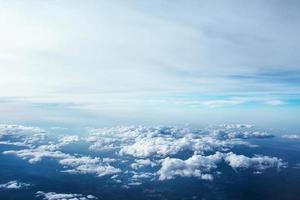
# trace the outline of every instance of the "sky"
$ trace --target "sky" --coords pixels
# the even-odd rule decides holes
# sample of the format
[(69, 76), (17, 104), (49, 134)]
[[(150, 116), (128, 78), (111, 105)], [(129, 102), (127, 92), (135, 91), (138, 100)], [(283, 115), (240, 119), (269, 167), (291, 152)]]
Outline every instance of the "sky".
[(255, 0), (251, 1), (233, 0), (224, 1), (206, 0), (170, 1), (148, 0), (76, 1), (33, 1), (0, 1), (0, 122), (5, 123), (14, 123), (44, 125), (50, 124), (59, 125), (104, 126), (131, 124), (193, 124), (248, 123), (271, 127), (299, 127), (300, 109), (300, 2), (296, 0)]

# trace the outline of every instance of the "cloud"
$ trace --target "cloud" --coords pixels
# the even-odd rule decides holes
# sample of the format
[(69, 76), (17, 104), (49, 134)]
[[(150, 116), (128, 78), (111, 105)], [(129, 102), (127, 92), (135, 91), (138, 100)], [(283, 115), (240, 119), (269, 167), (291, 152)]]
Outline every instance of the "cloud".
[(168, 157), (163, 160), (161, 169), (158, 172), (159, 176), (159, 180), (163, 180), (172, 179), (177, 176), (188, 177), (198, 177), (202, 179), (209, 180), (213, 180), (213, 175), (209, 174), (211, 170), (217, 168), (217, 163), (221, 161), (222, 157), (222, 155), (220, 152), (216, 152), (215, 154), (207, 156), (198, 155), (194, 155), (188, 159), (187, 160), (183, 160), (175, 158), (170, 158)]
[(7, 136), (14, 136), (31, 135), (40, 135), (45, 133), (46, 132), (42, 129), (37, 127), (32, 127), (19, 125), (1, 124), (0, 125), (0, 137)]
[(23, 159), (28, 160), (28, 162), (32, 164), (40, 161), (45, 158), (54, 159), (61, 159), (69, 157), (69, 155), (61, 152), (59, 151), (51, 151), (51, 144), (50, 146), (46, 145), (43, 145), (33, 149), (14, 150), (12, 150), (4, 151), (3, 154), (14, 154)]
[(198, 155), (194, 155), (186, 160), (183, 160), (175, 158), (168, 158), (163, 159), (161, 168), (158, 172), (159, 176), (159, 180), (163, 180), (172, 179), (177, 176), (186, 177), (197, 177), (204, 180), (213, 180), (213, 175), (209, 173), (212, 173), (212, 169), (216, 169), (218, 164), (222, 162), (223, 160), (230, 166), (234, 169), (249, 169), (254, 170), (257, 172), (261, 172), (269, 168), (274, 168), (279, 169), (287, 167), (287, 163), (283, 162), (282, 159), (275, 157), (262, 156), (256, 155), (252, 158), (242, 155), (237, 155), (232, 152), (224, 153), (217, 152), (214, 154), (206, 156)]
[(136, 170), (140, 168), (148, 166), (153, 167), (157, 166), (157, 163), (152, 161), (149, 159), (136, 159), (134, 163), (131, 164), (131, 168), (135, 169)]
[(259, 138), (270, 138), (275, 136), (271, 134), (271, 133), (263, 131), (260, 131), (256, 130), (255, 126), (247, 124), (224, 124), (226, 125), (214, 126), (208, 128), (212, 137), (220, 139), (240, 139)]
[(25, 142), (18, 142), (4, 141), (0, 141), (0, 145), (8, 145), (21, 146), (26, 147), (27, 146), (28, 147), (30, 145), (23, 143)]
[(25, 188), (31, 186), (31, 184), (19, 182), (17, 181), (10, 181), (4, 184), (0, 184), (0, 189), (20, 189)]
[[(56, 138), (47, 138), (46, 144), (39, 144), (39, 140), (36, 140), (38, 144), (34, 144), (23, 149), (13, 150), (6, 150), (1, 153), (8, 155), (15, 155), (27, 161), (32, 164), (48, 159), (56, 160), (61, 167), (60, 171), (64, 173), (79, 174), (94, 174), (100, 177), (108, 175), (117, 184), (121, 184), (125, 187), (136, 186), (147, 181), (167, 180), (179, 177), (194, 177), (206, 180), (213, 180), (219, 169), (221, 163), (226, 164), (236, 170), (241, 169), (249, 169), (260, 173), (269, 168), (283, 168), (288, 164), (279, 158), (260, 155), (256, 155), (249, 157), (231, 152), (236, 146), (252, 147), (251, 140), (245, 141), (249, 138), (268, 138), (273, 136), (266, 132), (257, 131), (254, 125), (240, 124), (226, 124), (219, 126), (212, 126), (201, 129), (195, 129), (179, 127), (127, 126), (123, 126), (107, 128), (88, 129), (88, 135), (82, 134), (80, 137), (75, 135), (59, 136)], [(63, 146), (68, 145), (72, 145), (76, 147), (78, 141), (85, 142), (89, 146), (89, 150), (94, 152), (84, 152), (84, 154), (75, 151), (71, 153), (65, 153)], [(3, 143), (9, 144), (11, 142), (3, 140)], [(96, 154), (100, 156), (90, 156)]]
[(244, 169), (250, 168), (259, 171), (263, 171), (269, 168), (278, 168), (276, 169), (285, 168), (287, 165), (287, 163), (283, 162), (282, 159), (275, 157), (264, 156), (256, 155), (254, 157), (250, 158), (243, 155), (237, 155), (231, 152), (229, 153), (228, 153), (224, 159), (229, 165), (230, 166), (235, 169), (240, 168), (246, 168)]
[(49, 192), (38, 191), (36, 194), (37, 197), (41, 197), (45, 200), (83, 200), (98, 199), (98, 198), (92, 195), (74, 194), (61, 193)]
[(300, 135), (292, 134), (290, 135), (285, 135), (281, 136), (284, 138), (291, 139), (300, 139)]
[(190, 151), (206, 151), (224, 148), (234, 145), (246, 145), (246, 142), (239, 140), (220, 140), (217, 138), (213, 137), (203, 130), (192, 130), (187, 128), (167, 127), (154, 127), (140, 126), (136, 127), (115, 127), (107, 129), (96, 129), (90, 130), (90, 135), (86, 140), (91, 143), (90, 150), (101, 151), (109, 150), (114, 151), (119, 150), (119, 154), (124, 156), (128, 155), (140, 158), (145, 158), (154, 156), (163, 157), (170, 155), (174, 155), (185, 150)]
[(26, 126), (18, 125), (0, 124), (0, 139), (4, 138), (5, 137), (10, 139), (18, 143), (14, 143), (18, 146), (22, 144), (25, 146), (29, 146), (40, 142), (44, 142), (45, 141), (47, 137), (46, 132), (42, 128)]
[(296, 169), (300, 169), (300, 163), (296, 163), (294, 167)]
[(70, 144), (76, 142), (78, 142), (80, 138), (79, 137), (78, 135), (67, 135), (69, 136), (64, 136), (61, 138), (59, 140), (60, 143), (66, 145), (66, 144)]
[(244, 131), (234, 130), (230, 131), (222, 130), (214, 130), (212, 133), (213, 136), (219, 138), (228, 139), (232, 138), (230, 139), (240, 138), (244, 139), (253, 138), (266, 138), (275, 137), (270, 133), (266, 132), (252, 131)]
[(102, 176), (119, 173), (121, 172), (121, 170), (112, 166), (107, 163), (103, 163), (99, 157), (92, 158), (88, 156), (84, 156), (80, 157), (74, 157), (64, 158), (58, 162), (66, 168), (71, 167), (71, 169), (64, 170), (64, 172), (73, 173), (87, 174), (88, 173), (97, 174), (98, 176)]
[(29, 163), (33, 164), (39, 162), (43, 159), (53, 159), (58, 160), (59, 164), (66, 168), (63, 172), (72, 173), (86, 174), (88, 173), (97, 174), (98, 176), (102, 176), (121, 172), (121, 170), (101, 161), (101, 159), (97, 157), (93, 158), (88, 156), (82, 156), (78, 157), (67, 154), (60, 151), (56, 151), (56, 146), (54, 145), (55, 148), (53, 150), (51, 145), (43, 145), (34, 149), (12, 150), (4, 151), (3, 154), (14, 154), (23, 159), (28, 160)]
[(265, 104), (275, 106), (279, 106), (287, 104), (287, 103), (281, 100), (269, 100), (271, 101), (266, 101)]

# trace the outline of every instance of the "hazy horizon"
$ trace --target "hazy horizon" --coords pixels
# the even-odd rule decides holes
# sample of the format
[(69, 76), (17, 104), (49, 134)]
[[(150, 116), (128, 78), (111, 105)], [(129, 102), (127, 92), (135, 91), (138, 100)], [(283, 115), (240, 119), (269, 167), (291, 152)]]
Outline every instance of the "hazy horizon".
[(235, 1), (142, 1), (16, 1), (1, 1), (0, 16), (0, 62), (1, 86), (0, 101), (0, 122), (5, 123), (39, 125), (52, 124), (56, 125), (109, 126), (124, 124), (195, 124), (199, 125), (233, 123), (246, 123), (272, 127), (299, 127), (300, 109), (300, 55), (299, 38), (300, 30), (299, 13), (300, 3), (296, 1), (253, 1), (249, 2)]

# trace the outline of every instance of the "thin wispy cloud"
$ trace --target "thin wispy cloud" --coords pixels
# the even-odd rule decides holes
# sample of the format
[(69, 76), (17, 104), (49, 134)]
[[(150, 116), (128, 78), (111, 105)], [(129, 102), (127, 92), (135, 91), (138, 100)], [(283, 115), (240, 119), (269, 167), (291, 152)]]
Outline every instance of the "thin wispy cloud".
[[(299, 77), (300, 72), (299, 47), (299, 10), (300, 4), (296, 1), (291, 1), (287, 4), (279, 1), (254, 1), (243, 3), (236, 1), (219, 2), (209, 1), (170, 2), (150, 1), (99, 1), (95, 2), (63, 1), (28, 2), (10, 1), (3, 3), (0, 9), (0, 24), (2, 28), (0, 35), (0, 73), (1, 101), (11, 99), (0, 106), (1, 111), (8, 112), (17, 108), (25, 113), (32, 113), (34, 119), (42, 118), (46, 121), (62, 121), (61, 119), (72, 121), (72, 116), (81, 115), (110, 120), (109, 118), (124, 118), (129, 115), (135, 115), (136, 120), (143, 119), (165, 112), (174, 117), (178, 110), (188, 116), (194, 116), (199, 113), (186, 108), (189, 102), (198, 101), (201, 109), (232, 107), (251, 104), (253, 97), (264, 99), (255, 103), (260, 107), (272, 105), (281, 106), (293, 105), (298, 107), (300, 86)], [(31, 121), (22, 116), (11, 115), (7, 117), (13, 121)], [(53, 104), (64, 106), (63, 112), (56, 112)], [(172, 102), (182, 102), (174, 107)], [(228, 100), (242, 97), (244, 100)], [(180, 96), (191, 96), (183, 100)]]

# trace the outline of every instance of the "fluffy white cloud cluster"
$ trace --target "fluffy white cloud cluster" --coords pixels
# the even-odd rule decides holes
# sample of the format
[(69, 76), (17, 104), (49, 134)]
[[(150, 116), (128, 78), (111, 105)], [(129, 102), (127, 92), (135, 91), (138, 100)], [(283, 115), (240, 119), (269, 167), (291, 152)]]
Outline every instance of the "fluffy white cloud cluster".
[(219, 126), (227, 129), (249, 129), (254, 128), (254, 125), (248, 124), (224, 124)]
[(85, 200), (98, 199), (98, 198), (92, 195), (73, 194), (62, 193), (48, 192), (38, 191), (36, 194), (37, 197), (41, 197), (45, 200)]
[[(0, 124), (0, 139), (2, 139), (6, 137), (6, 142), (8, 143), (2, 143), (5, 142), (1, 140), (2, 144), (6, 144), (20, 146), (29, 146), (34, 145), (41, 141), (43, 141), (46, 139), (46, 135), (44, 130), (37, 127), (30, 127), (26, 126), (18, 125)], [(10, 140), (14, 140), (15, 141), (10, 141)]]
[(73, 173), (82, 173), (80, 174), (92, 173), (96, 174), (99, 176), (101, 176), (113, 174), (121, 172), (121, 170), (110, 165), (111, 164), (105, 163), (99, 158), (98, 157), (92, 158), (88, 156), (84, 156), (80, 157), (68, 156), (70, 157), (61, 160), (58, 162), (66, 168), (70, 168), (71, 166), (71, 169), (64, 170), (64, 172)]
[(31, 185), (27, 183), (24, 183), (16, 181), (9, 181), (9, 182), (2, 184), (0, 184), (0, 189), (20, 189), (25, 187), (29, 187)]
[(131, 164), (131, 168), (135, 169), (136, 170), (147, 166), (154, 167), (158, 165), (157, 162), (152, 161), (149, 159), (136, 159), (134, 163)]
[(80, 140), (79, 136), (75, 135), (66, 135), (68, 136), (64, 136), (59, 139), (59, 143), (62, 145), (66, 145), (74, 143), (79, 141)]
[(23, 159), (28, 160), (29, 163), (35, 163), (40, 161), (45, 158), (59, 160), (59, 164), (60, 164), (65, 168), (64, 172), (73, 173), (83, 173), (81, 174), (90, 173), (94, 173), (100, 176), (117, 173), (121, 170), (112, 166), (108, 163), (104, 163), (99, 157), (94, 158), (87, 156), (75, 156), (61, 152), (56, 150), (56, 146), (48, 145), (42, 145), (38, 147), (33, 149), (14, 150), (4, 151), (3, 154), (14, 154)]
[(237, 138), (241, 139), (256, 138), (269, 138), (274, 136), (271, 133), (258, 131), (256, 130), (255, 129), (253, 125), (241, 124), (230, 124), (228, 125), (222, 125), (218, 127), (211, 127), (209, 130), (212, 136), (221, 139), (232, 139)]
[(40, 161), (45, 158), (56, 159), (61, 159), (69, 157), (69, 155), (61, 152), (59, 151), (51, 151), (53, 150), (51, 145), (42, 145), (36, 148), (30, 149), (16, 150), (12, 150), (4, 151), (3, 154), (14, 154), (23, 159), (28, 160), (29, 163), (35, 163)]
[(224, 159), (232, 168), (251, 168), (258, 171), (262, 171), (266, 169), (271, 168), (273, 167), (278, 169), (287, 167), (287, 163), (283, 162), (283, 160), (279, 158), (275, 157), (264, 156), (256, 155), (254, 157), (250, 158), (243, 155), (237, 155), (231, 152), (227, 154), (226, 155)]
[(224, 139), (221, 140), (207, 132), (200, 130), (193, 131), (193, 130), (187, 128), (167, 127), (138, 127), (116, 127), (108, 129), (97, 129), (91, 130), (90, 136), (86, 140), (91, 143), (90, 150), (112, 150), (116, 151), (119, 150), (119, 155), (128, 155), (140, 158), (145, 158), (154, 156), (157, 157), (162, 157), (174, 155), (185, 150), (201, 152), (206, 151), (212, 151), (216, 149), (221, 149), (233, 146), (234, 145), (244, 145), (247, 143), (240, 140)]
[(45, 133), (45, 131), (37, 127), (31, 127), (19, 125), (18, 125), (0, 124), (0, 137), (4, 136), (5, 135), (23, 135), (32, 134), (30, 135)]
[[(142, 183), (144, 179), (153, 180), (165, 180), (172, 179), (176, 177), (196, 177), (207, 180), (212, 180), (220, 163), (226, 164), (235, 169), (249, 169), (261, 172), (268, 168), (275, 168), (280, 169), (287, 165), (280, 159), (275, 157), (259, 156), (248, 157), (243, 155), (237, 155), (231, 152), (233, 147), (240, 145), (250, 146), (250, 144), (243, 139), (252, 138), (260, 138), (271, 137), (271, 134), (257, 131), (250, 125), (225, 125), (217, 127), (210, 127), (206, 129), (194, 130), (188, 128), (168, 127), (144, 127), (146, 126), (117, 127), (97, 129), (90, 129), (88, 136), (82, 136), (70, 135), (61, 137), (54, 141), (48, 140), (46, 144), (36, 144), (20, 150), (8, 150), (3, 152), (3, 154), (14, 154), (30, 163), (35, 163), (45, 159), (55, 159), (64, 168), (62, 172), (69, 173), (84, 174), (88, 173), (95, 174), (99, 176), (109, 175), (113, 175), (111, 178), (117, 183), (125, 184), (126, 187), (130, 185), (138, 185)], [(96, 151), (97, 156), (84, 155), (65, 153), (62, 146), (74, 144), (79, 141), (87, 142), (90, 150)], [(40, 129), (13, 125), (13, 126), (6, 125), (3, 132), (11, 133), (16, 133), (29, 132), (29, 130), (34, 130), (31, 135), (40, 134)], [(100, 151), (104, 151), (110, 157), (103, 157)], [(187, 159), (181, 159), (183, 154), (190, 157)], [(4, 143), (10, 143), (10, 141), (0, 141)]]
[(213, 176), (211, 174), (207, 174), (211, 171), (211, 169), (217, 168), (216, 164), (220, 162), (222, 158), (222, 153), (218, 152), (215, 153), (215, 154), (207, 156), (198, 155), (194, 155), (186, 160), (182, 160), (177, 158), (170, 158), (168, 157), (163, 160), (161, 169), (158, 172), (159, 176), (159, 180), (173, 179), (175, 176), (190, 177), (198, 177), (203, 179), (212, 180)]
[(198, 155), (194, 155), (186, 160), (182, 160), (177, 158), (168, 158), (163, 159), (161, 168), (158, 172), (159, 176), (159, 180), (173, 179), (177, 176), (186, 177), (198, 177), (205, 180), (213, 180), (213, 175), (208, 173), (211, 173), (212, 169), (216, 169), (218, 164), (224, 160), (230, 166), (235, 169), (240, 168), (256, 170), (258, 172), (262, 172), (262, 171), (273, 167), (278, 169), (286, 167), (286, 163), (280, 159), (276, 157), (260, 156), (257, 155), (251, 158), (243, 155), (237, 155), (231, 152), (227, 153), (216, 152), (215, 154), (206, 156)]

